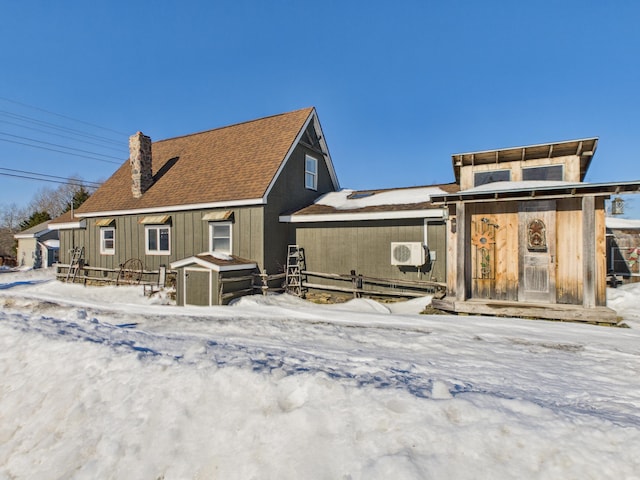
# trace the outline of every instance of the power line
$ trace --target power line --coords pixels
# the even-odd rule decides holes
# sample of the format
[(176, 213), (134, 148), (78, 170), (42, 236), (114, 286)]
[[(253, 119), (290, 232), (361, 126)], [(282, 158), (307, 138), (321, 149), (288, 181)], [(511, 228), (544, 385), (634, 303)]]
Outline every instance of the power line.
[[(99, 187), (102, 183), (80, 180), (72, 178), (39, 173), (0, 167), (0, 171), (10, 172), (23, 174), (34, 177), (30, 179), (36, 180), (42, 179), (36, 177), (45, 177), (49, 179), (57, 179), (62, 180), (66, 182), (70, 182), (81, 183), (89, 187), (95, 188)], [(0, 172), (1, 175), (5, 173)], [(47, 180), (44, 178), (41, 180)]]
[[(5, 139), (0, 138), (0, 141), (2, 141), (22, 145), (31, 147), (55, 152), (78, 157), (85, 158), (102, 162), (120, 165), (123, 162), (119, 162), (97, 158), (86, 155), (72, 153), (67, 151), (50, 148), (17, 141), (13, 140)], [(72, 149), (69, 147), (59, 146), (61, 145), (50, 144), (61, 148), (65, 148), (82, 152), (83, 150), (76, 149)], [(118, 158), (116, 157), (103, 155), (110, 158)], [(93, 152), (88, 152), (86, 153), (94, 154)], [(47, 142), (39, 142), (42, 143), (49, 143)], [(96, 153), (95, 155), (102, 155)], [(25, 138), (23, 137), (17, 137), (20, 138)]]
[(116, 130), (98, 125), (71, 117), (47, 110), (27, 104), (13, 100), (0, 96), (0, 100), (23, 106), (47, 113), (53, 115), (80, 123), (107, 131), (110, 131), (117, 134), (122, 135), (128, 136), (128, 134), (120, 132)]
[(0, 135), (3, 135), (11, 137), (29, 141), (66, 149), (90, 154), (118, 160), (119, 157), (99, 153), (62, 145), (52, 143), (41, 140), (31, 138), (0, 131)]
[(11, 177), (27, 179), (32, 180), (43, 181), (47, 182), (67, 185), (81, 187), (85, 186), (85, 184), (81, 182), (64, 181), (42, 178), (36, 178), (24, 175), (5, 173), (0, 172), (0, 176), (4, 176)]
[[(123, 151), (124, 149), (121, 145), (118, 149), (118, 147), (103, 145), (90, 141), (77, 139), (69, 136), (57, 134), (53, 134), (60, 138), (68, 139), (70, 140), (87, 144), (116, 151)], [(0, 123), (3, 123), (16, 126), (33, 131), (38, 132), (44, 133), (48, 135), (52, 135), (52, 132), (51, 132), (33, 127), (22, 125), (18, 123), (5, 120), (0, 120)], [(115, 144), (117, 142), (112, 142)]]
[[(7, 116), (25, 123), (33, 123), (37, 125), (56, 130), (67, 132), (79, 136), (93, 139), (114, 145), (122, 146), (124, 142), (119, 140), (115, 140), (111, 138), (93, 134), (79, 130), (64, 126), (63, 126), (28, 116), (6, 111), (7, 110), (0, 110), (0, 115)], [(33, 129), (33, 127), (18, 125), (24, 128)]]

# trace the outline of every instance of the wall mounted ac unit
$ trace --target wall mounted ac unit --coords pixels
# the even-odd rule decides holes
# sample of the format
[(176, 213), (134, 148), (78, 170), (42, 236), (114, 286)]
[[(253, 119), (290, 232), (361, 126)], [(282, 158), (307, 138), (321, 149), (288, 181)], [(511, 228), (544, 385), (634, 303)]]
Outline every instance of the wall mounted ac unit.
[(425, 264), (425, 250), (421, 242), (391, 242), (391, 265), (399, 265), (420, 266)]

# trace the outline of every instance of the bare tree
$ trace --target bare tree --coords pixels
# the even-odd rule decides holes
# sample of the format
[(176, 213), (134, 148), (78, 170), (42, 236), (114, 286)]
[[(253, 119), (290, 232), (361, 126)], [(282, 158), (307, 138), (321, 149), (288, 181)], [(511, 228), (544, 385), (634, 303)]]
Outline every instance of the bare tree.
[[(29, 206), (29, 210), (33, 212), (47, 212), (54, 218), (69, 210), (71, 204), (76, 198), (79, 191), (85, 191), (90, 194), (92, 189), (83, 186), (82, 180), (78, 177), (69, 177), (69, 184), (63, 184), (55, 189), (44, 187), (38, 191)], [(73, 207), (77, 208), (78, 204)]]
[(28, 217), (26, 209), (20, 208), (14, 203), (10, 204), (11, 205), (0, 206), (0, 256), (15, 256), (16, 248), (16, 241), (14, 238), (14, 234), (18, 232), (20, 223), (24, 221)]

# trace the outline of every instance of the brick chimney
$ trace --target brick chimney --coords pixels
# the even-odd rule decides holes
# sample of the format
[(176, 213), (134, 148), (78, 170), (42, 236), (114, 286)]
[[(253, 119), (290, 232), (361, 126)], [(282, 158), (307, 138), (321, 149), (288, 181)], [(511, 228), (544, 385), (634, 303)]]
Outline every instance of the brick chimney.
[(150, 188), (153, 182), (152, 169), (152, 147), (151, 138), (139, 132), (129, 138), (130, 161), (132, 181), (132, 193), (135, 198), (140, 198), (146, 190)]

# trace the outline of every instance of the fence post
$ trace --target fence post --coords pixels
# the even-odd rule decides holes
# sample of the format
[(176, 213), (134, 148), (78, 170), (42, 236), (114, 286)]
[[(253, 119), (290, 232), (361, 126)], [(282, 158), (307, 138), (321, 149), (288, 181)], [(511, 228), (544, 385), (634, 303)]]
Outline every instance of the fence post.
[(262, 286), (261, 285), (262, 295), (266, 296), (268, 292), (268, 275), (266, 269), (265, 272), (260, 274)]
[(360, 298), (361, 294), (358, 290), (362, 288), (363, 284), (363, 282), (362, 275), (357, 275), (355, 270), (351, 270), (350, 272), (353, 290), (353, 294), (354, 298)]

